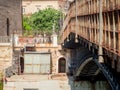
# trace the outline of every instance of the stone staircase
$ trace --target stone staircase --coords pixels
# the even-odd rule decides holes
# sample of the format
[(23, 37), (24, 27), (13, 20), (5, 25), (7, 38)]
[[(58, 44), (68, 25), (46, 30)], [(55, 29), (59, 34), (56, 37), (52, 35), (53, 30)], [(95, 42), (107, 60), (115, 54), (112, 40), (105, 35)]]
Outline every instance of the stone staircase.
[(72, 90), (69, 88), (71, 88), (69, 84), (69, 80), (68, 76), (64, 73), (57, 73), (59, 74), (52, 75), (51, 78), (53, 80), (58, 80), (59, 84), (59, 86), (60, 90)]
[(59, 85), (61, 90), (72, 90), (69, 88), (71, 88), (68, 81), (67, 80), (65, 81), (59, 81)]
[(68, 80), (68, 78), (66, 74), (64, 73), (60, 73), (52, 75), (51, 74), (51, 79), (56, 80), (62, 80), (63, 81)]
[[(0, 81), (4, 75), (6, 75), (6, 70), (6, 69), (10, 67), (11, 65), (9, 61), (3, 61), (3, 59), (0, 63)], [(5, 72), (4, 70), (5, 68)], [(5, 73), (5, 74), (4, 74), (4, 73)]]

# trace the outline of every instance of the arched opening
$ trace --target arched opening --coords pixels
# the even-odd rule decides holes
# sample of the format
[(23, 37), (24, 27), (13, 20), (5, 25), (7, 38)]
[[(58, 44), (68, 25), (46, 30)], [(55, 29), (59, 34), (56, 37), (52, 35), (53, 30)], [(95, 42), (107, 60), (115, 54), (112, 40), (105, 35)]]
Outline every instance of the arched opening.
[(65, 58), (60, 58), (58, 62), (58, 72), (61, 73), (65, 73), (66, 71), (66, 62)]

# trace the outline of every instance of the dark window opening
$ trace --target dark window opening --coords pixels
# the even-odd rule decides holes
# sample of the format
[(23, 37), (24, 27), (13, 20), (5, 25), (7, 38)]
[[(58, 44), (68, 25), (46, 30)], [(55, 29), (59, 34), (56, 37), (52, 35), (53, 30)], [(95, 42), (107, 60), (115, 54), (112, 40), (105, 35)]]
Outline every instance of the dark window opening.
[(26, 51), (35, 51), (35, 47), (31, 46), (26, 46)]
[(6, 22), (7, 24), (7, 36), (9, 36), (9, 18), (8, 17)]
[(22, 57), (20, 57), (20, 68), (21, 66), (20, 70), (21, 68), (21, 73), (25, 72), (24, 71), (24, 58)]
[(58, 69), (59, 73), (65, 73), (66, 71), (66, 60), (64, 58), (60, 58), (58, 64), (59, 68), (58, 66), (59, 71)]

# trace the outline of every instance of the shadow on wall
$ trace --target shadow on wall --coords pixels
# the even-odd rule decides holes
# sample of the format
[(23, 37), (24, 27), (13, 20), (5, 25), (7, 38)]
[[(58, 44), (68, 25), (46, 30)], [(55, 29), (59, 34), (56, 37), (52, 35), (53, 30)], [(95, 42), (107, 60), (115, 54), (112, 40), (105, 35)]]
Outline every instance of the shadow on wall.
[(109, 85), (108, 82), (104, 81), (97, 81), (94, 83), (93, 83), (89, 81), (73, 81), (70, 79), (71, 77), (69, 79), (69, 84), (71, 87), (71, 89), (69, 90), (111, 90)]

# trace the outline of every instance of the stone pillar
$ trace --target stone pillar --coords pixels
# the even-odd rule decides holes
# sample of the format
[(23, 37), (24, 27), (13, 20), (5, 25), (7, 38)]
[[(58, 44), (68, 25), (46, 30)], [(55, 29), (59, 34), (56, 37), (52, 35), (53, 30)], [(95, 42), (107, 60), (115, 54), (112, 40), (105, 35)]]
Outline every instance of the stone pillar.
[(57, 36), (58, 35), (54, 34), (52, 36), (52, 42), (53, 46), (57, 46), (58, 45), (57, 42)]
[(19, 41), (19, 39), (17, 34), (14, 34), (14, 44), (16, 47), (19, 43), (18, 39)]

